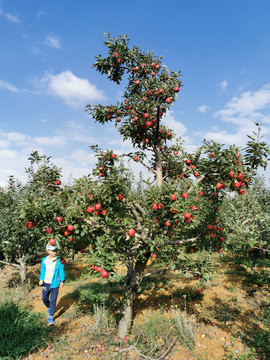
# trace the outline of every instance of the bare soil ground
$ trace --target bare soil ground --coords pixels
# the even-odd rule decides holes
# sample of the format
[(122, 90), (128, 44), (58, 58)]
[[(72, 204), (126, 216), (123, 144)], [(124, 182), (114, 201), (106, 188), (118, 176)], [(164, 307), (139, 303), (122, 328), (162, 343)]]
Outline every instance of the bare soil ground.
[[(226, 263), (220, 264), (216, 263), (213, 274), (206, 285), (201, 297), (194, 296), (194, 300), (184, 301), (182, 297), (176, 294), (195, 294), (198, 289), (198, 282), (191, 278), (181, 276), (174, 271), (164, 276), (165, 281), (161, 287), (153, 288), (139, 296), (136, 305), (135, 322), (143, 322), (149, 311), (160, 311), (161, 307), (166, 314), (173, 307), (177, 307), (182, 310), (186, 309), (188, 313), (196, 319), (197, 328), (194, 351), (191, 353), (188, 349), (176, 344), (172, 353), (168, 354), (166, 359), (177, 360), (216, 360), (227, 359), (226, 355), (231, 350), (235, 354), (245, 353), (247, 349), (241, 334), (248, 334), (255, 328), (270, 331), (265, 322), (259, 322), (262, 304), (269, 303), (269, 289), (267, 285), (259, 287), (257, 285), (243, 286), (243, 276), (237, 272), (237, 266)], [(71, 294), (83, 284), (89, 284), (99, 281), (99, 279), (80, 275), (86, 271), (88, 266), (81, 257), (79, 261), (67, 264), (68, 272), (73, 281), (67, 282), (65, 286), (60, 289), (55, 317), (55, 328), (49, 346), (29, 355), (25, 359), (41, 360), (45, 358), (57, 360), (64, 359), (108, 359), (113, 357), (106, 357), (107, 349), (103, 349), (101, 342), (93, 346), (87, 346), (87, 327), (91, 326), (91, 316), (81, 313), (79, 317), (71, 315), (76, 311), (76, 301)], [(46, 313), (46, 309), (41, 300), (41, 288), (33, 285), (38, 283), (39, 265), (30, 268), (30, 281), (34, 289), (25, 298), (24, 304), (32, 310), (36, 312)], [(16, 288), (17, 275), (15, 270), (6, 266), (0, 270), (0, 292)], [(137, 359), (137, 353), (131, 350), (125, 359)], [(239, 357), (232, 357), (233, 360)], [(123, 271), (120, 267), (119, 272)]]

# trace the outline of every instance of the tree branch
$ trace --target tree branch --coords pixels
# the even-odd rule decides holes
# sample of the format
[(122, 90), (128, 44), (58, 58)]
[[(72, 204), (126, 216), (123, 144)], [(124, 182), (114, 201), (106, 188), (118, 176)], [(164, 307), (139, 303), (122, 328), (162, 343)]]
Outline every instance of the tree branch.
[(7, 262), (0, 260), (0, 263), (6, 265), (14, 267), (18, 269), (20, 269), (20, 265)]
[(252, 247), (255, 249), (256, 249), (266, 252), (270, 253), (270, 250), (256, 246)]
[[(156, 174), (156, 170), (153, 169), (144, 163), (142, 160), (139, 159), (136, 161), (140, 163), (150, 171)], [(118, 155), (118, 157), (123, 157), (125, 156), (133, 159), (133, 156), (129, 154), (120, 154), (122, 155)]]
[(119, 354), (124, 352), (128, 352), (132, 350), (135, 350), (137, 354), (137, 359), (144, 358), (142, 359), (153, 360), (159, 360), (166, 359), (164, 358), (168, 355), (175, 344), (178, 338), (176, 335), (175, 337), (163, 354), (161, 354), (158, 358), (154, 358), (146, 355), (141, 352), (136, 346), (137, 346), (138, 341), (142, 334), (140, 334), (135, 342), (136, 343), (126, 348), (120, 349), (117, 353), (113, 353), (112, 356), (113, 357)]
[(195, 237), (193, 238), (180, 240), (170, 241), (164, 242), (164, 245), (172, 244), (176, 245), (177, 244), (183, 244), (191, 242), (195, 242), (197, 239), (198, 241), (198, 239), (201, 234), (201, 233), (199, 234)]
[(144, 209), (137, 203), (135, 203), (134, 206), (144, 215), (146, 215), (146, 213)]
[(170, 269), (167, 268), (161, 268), (163, 269), (158, 269), (150, 271), (147, 273), (143, 275), (143, 278), (156, 274), (161, 273), (161, 274), (164, 273)]
[(195, 187), (195, 186), (203, 181), (209, 173), (211, 171), (208, 171), (206, 172), (198, 178), (188, 190), (187, 193), (190, 193)]

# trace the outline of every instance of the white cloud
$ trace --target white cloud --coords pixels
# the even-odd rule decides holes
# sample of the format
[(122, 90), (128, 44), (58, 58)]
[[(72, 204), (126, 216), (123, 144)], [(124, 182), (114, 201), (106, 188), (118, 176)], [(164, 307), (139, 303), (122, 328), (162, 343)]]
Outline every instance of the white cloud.
[(224, 121), (233, 123), (239, 125), (245, 125), (249, 121), (269, 122), (270, 118), (268, 114), (264, 114), (264, 111), (270, 107), (270, 84), (267, 84), (257, 91), (249, 91), (245, 92), (238, 97), (234, 97), (226, 104), (225, 108), (215, 113), (215, 116), (220, 117)]
[(26, 141), (30, 141), (31, 139), (31, 137), (27, 135), (21, 133), (15, 132), (10, 132), (6, 134), (7, 139), (11, 142), (21, 143)]
[(42, 78), (41, 83), (47, 87), (47, 93), (51, 95), (60, 97), (65, 100), (68, 106), (73, 107), (84, 105), (87, 101), (98, 100), (102, 100), (105, 98), (102, 91), (98, 90), (95, 85), (92, 85), (87, 79), (76, 77), (71, 71), (67, 70), (55, 75), (47, 74)]
[(173, 111), (168, 111), (166, 115), (164, 116), (163, 120), (163, 124), (171, 129), (173, 129), (177, 136), (180, 137), (184, 137), (182, 136), (186, 133), (187, 129), (184, 124), (179, 121), (175, 120), (174, 116), (172, 115), (174, 114)]
[(222, 81), (218, 84), (218, 88), (219, 87), (221, 93), (226, 91), (228, 84), (229, 83), (225, 80), (224, 80)]
[(67, 124), (68, 129), (67, 132), (68, 132), (68, 136), (74, 141), (80, 142), (83, 143), (91, 144), (99, 142), (99, 140), (95, 139), (91, 133), (91, 127), (89, 126), (86, 127), (82, 125), (79, 122), (71, 121)]
[(59, 37), (53, 34), (50, 34), (46, 36), (45, 40), (45, 44), (50, 47), (52, 48), (59, 49), (57, 50), (61, 49), (61, 45), (59, 39)]
[(71, 158), (75, 160), (81, 167), (85, 168), (89, 167), (89, 164), (95, 164), (97, 160), (94, 154), (89, 152), (88, 154), (85, 150), (79, 149), (78, 149), (72, 153)]
[(206, 113), (208, 109), (209, 111), (210, 107), (206, 105), (202, 105), (198, 107), (198, 111), (202, 113)]
[(0, 138), (0, 148), (5, 148), (9, 147), (10, 143), (10, 142), (6, 140), (1, 140)]
[(65, 146), (66, 142), (66, 138), (63, 136), (54, 136), (50, 137), (37, 137), (33, 138), (33, 141), (37, 144), (45, 146), (51, 146), (63, 148)]
[(37, 11), (37, 17), (39, 18), (44, 15), (47, 15), (46, 11), (40, 10), (41, 11)]
[[(0, 186), (6, 186), (10, 175), (12, 175), (24, 182), (28, 179), (24, 169), (29, 166), (28, 158), (32, 151), (37, 150), (40, 154), (52, 155), (52, 162), (58, 166), (63, 168), (63, 177), (66, 181), (70, 178), (70, 174), (77, 178), (91, 173), (91, 169), (96, 161), (94, 154), (79, 147), (81, 142), (85, 148), (87, 132), (84, 126), (78, 124), (75, 128), (75, 123), (68, 124), (65, 129), (61, 129), (61, 135), (64, 130), (64, 135), (41, 136), (34, 137), (18, 132), (6, 132), (0, 129)], [(65, 149), (62, 155), (58, 155), (61, 153), (58, 148)], [(74, 146), (79, 145), (74, 152)], [(57, 128), (53, 132), (58, 133)], [(75, 130), (77, 135), (74, 137)], [(82, 137), (80, 139), (80, 132)], [(89, 135), (88, 142), (90, 137)]]
[(2, 87), (2, 89), (14, 92), (18, 92), (20, 90), (17, 87), (8, 82), (1, 80), (0, 81), (0, 90)]
[(1, 5), (1, 0), (0, 3), (0, 15), (4, 16), (5, 17), (11, 22), (15, 23), (19, 23), (19, 18), (16, 16), (9, 13), (4, 12)]
[(241, 132), (237, 132), (234, 134), (229, 133), (225, 131), (209, 131), (203, 135), (203, 138), (210, 140), (213, 140), (220, 143), (230, 145), (235, 144), (238, 146), (242, 146), (245, 144), (246, 140), (246, 133)]
[[(215, 140), (215, 141), (227, 144), (235, 144), (238, 146), (244, 146), (247, 141), (247, 136), (257, 129), (253, 122), (270, 122), (270, 116), (268, 111), (270, 107), (270, 84), (266, 84), (260, 89), (256, 91), (248, 91), (243, 93), (238, 97), (234, 97), (229, 101), (227, 103), (224, 108), (216, 112), (213, 116), (217, 117), (226, 122), (233, 123), (235, 126), (235, 132), (233, 133), (217, 128), (213, 128), (204, 134), (203, 138)], [(269, 130), (266, 125), (264, 127), (264, 132)]]

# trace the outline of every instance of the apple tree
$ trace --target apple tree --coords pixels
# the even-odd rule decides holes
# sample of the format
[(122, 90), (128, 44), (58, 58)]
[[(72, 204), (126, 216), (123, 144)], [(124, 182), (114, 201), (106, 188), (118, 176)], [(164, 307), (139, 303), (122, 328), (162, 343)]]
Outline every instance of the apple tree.
[[(93, 67), (117, 84), (126, 83), (123, 101), (104, 106), (99, 104), (87, 105), (86, 109), (95, 121), (102, 124), (113, 122), (125, 141), (129, 140), (135, 151), (123, 154), (116, 154), (111, 150), (104, 150), (97, 146), (91, 146), (97, 157), (96, 167), (93, 171), (94, 178), (87, 176), (76, 180), (72, 186), (56, 184), (56, 174), (48, 181), (39, 175), (39, 169), (30, 171), (33, 180), (32, 191), (25, 201), (23, 206), (26, 218), (32, 215), (33, 219), (48, 241), (54, 240), (64, 253), (80, 251), (87, 251), (92, 263), (92, 268), (100, 272), (102, 277), (107, 278), (120, 262), (127, 267), (119, 327), (119, 337), (124, 337), (132, 325), (133, 307), (139, 286), (144, 277), (175, 269), (190, 272), (197, 278), (202, 278), (205, 270), (209, 264), (208, 254), (214, 251), (222, 252), (222, 241), (224, 226), (220, 219), (219, 210), (224, 198), (229, 191), (243, 196), (259, 166), (266, 166), (269, 149), (267, 144), (261, 141), (260, 136), (255, 140), (250, 140), (245, 149), (240, 149), (235, 146), (226, 146), (213, 141), (206, 141), (193, 153), (186, 153), (182, 140), (176, 138), (174, 130), (165, 126), (163, 120), (176, 99), (182, 85), (180, 71), (170, 71), (162, 62), (162, 58), (148, 51), (144, 52), (136, 46), (130, 47), (126, 35), (112, 38), (108, 35), (105, 42), (108, 53), (105, 57), (98, 55)], [(153, 180), (144, 180), (138, 184), (132, 181), (132, 175), (125, 164), (126, 159), (130, 164), (137, 163), (148, 170)], [(149, 258), (153, 260), (150, 266), (146, 268)]]
[(19, 272), (22, 285), (25, 286), (26, 282), (27, 264), (32, 264), (36, 261), (43, 246), (40, 240), (39, 232), (35, 228), (36, 223), (31, 219), (25, 219), (25, 216), (21, 214), (21, 204), (23, 197), (27, 195), (29, 189), (27, 185), (23, 185), (10, 176), (7, 188), (2, 190), (0, 197), (0, 254), (1, 258), (0, 263), (6, 265), (16, 268)]
[(222, 205), (221, 210), (222, 219), (225, 226), (227, 238), (226, 246), (234, 254), (238, 256), (240, 255), (246, 258), (250, 257), (252, 261), (251, 269), (253, 270), (256, 264), (256, 260), (260, 257), (269, 255), (270, 251), (270, 191), (267, 187), (263, 178), (258, 178), (254, 183), (247, 191), (245, 197), (240, 197), (226, 198)]
[[(259, 166), (266, 167), (270, 147), (260, 139), (260, 125), (256, 124), (258, 128), (258, 137), (249, 141), (246, 148), (241, 150), (234, 146), (227, 146), (211, 141), (205, 141), (193, 154), (188, 154), (183, 148), (181, 139), (175, 139), (174, 130), (166, 127), (162, 120), (175, 101), (182, 85), (180, 71), (170, 71), (162, 62), (162, 58), (141, 50), (137, 46), (129, 47), (129, 41), (125, 35), (112, 38), (108, 35), (105, 42), (108, 52), (106, 56), (97, 56), (93, 67), (102, 74), (107, 75), (108, 79), (119, 84), (126, 81), (123, 101), (108, 105), (87, 105), (86, 109), (95, 121), (103, 124), (113, 122), (125, 140), (129, 140), (134, 148), (134, 152), (126, 154), (113, 154), (110, 150), (104, 151), (97, 149), (98, 161), (95, 174), (99, 178), (100, 188), (100, 204), (107, 209), (106, 215), (101, 217), (99, 211), (89, 217), (96, 225), (90, 229), (93, 235), (91, 250), (93, 258), (109, 270), (115, 260), (120, 261), (127, 266), (127, 272), (119, 331), (120, 336), (124, 337), (131, 324), (133, 303), (138, 287), (144, 276), (163, 271), (167, 268), (180, 269), (185, 262), (185, 254), (202, 250), (222, 252), (222, 234), (224, 227), (219, 221), (218, 211), (224, 197), (230, 191), (243, 196)], [(118, 162), (124, 157), (131, 161), (138, 162), (149, 170), (155, 180), (154, 184), (149, 182), (138, 195), (122, 179), (123, 175), (117, 167)], [(155, 257), (156, 268), (146, 272), (146, 265), (150, 257)], [(198, 261), (199, 275), (202, 264)]]

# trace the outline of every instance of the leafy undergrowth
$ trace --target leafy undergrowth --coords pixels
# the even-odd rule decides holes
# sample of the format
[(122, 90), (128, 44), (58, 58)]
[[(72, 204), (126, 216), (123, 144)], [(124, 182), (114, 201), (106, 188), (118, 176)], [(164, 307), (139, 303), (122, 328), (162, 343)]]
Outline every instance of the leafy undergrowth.
[[(8, 354), (6, 349), (0, 353), (0, 358), (6, 356), (6, 360), (15, 358), (39, 360), (45, 358), (57, 360), (66, 359), (113, 359), (117, 360), (130, 359), (213, 360), (230, 359), (249, 360), (258, 359), (265, 360), (270, 358), (270, 332), (269, 265), (266, 259), (252, 274), (248, 264), (244, 264), (238, 259), (230, 257), (216, 258), (214, 264), (214, 271), (203, 284), (189, 276), (173, 272), (158, 277), (146, 278), (141, 285), (136, 303), (133, 331), (124, 340), (117, 337), (117, 321), (124, 275), (120, 268), (117, 275), (108, 280), (102, 280), (97, 275), (90, 272), (81, 255), (74, 263), (67, 263), (66, 270), (69, 280), (61, 291), (57, 308), (55, 326), (47, 330), (44, 319), (45, 309), (40, 299), (40, 289), (36, 288), (24, 299), (10, 290), (14, 298), (2, 301), (0, 313), (5, 314), (13, 309), (14, 320), (10, 326), (4, 315), (0, 318), (2, 330), (0, 340), (4, 343), (10, 333), (16, 334), (15, 339), (19, 336), (14, 330), (15, 318), (19, 318), (18, 322), (24, 330), (28, 329), (27, 341), (6, 344), (16, 352)], [(37, 269), (32, 274), (35, 279)], [(23, 304), (27, 305), (28, 309), (20, 306)], [(43, 319), (39, 312), (43, 313)]]

